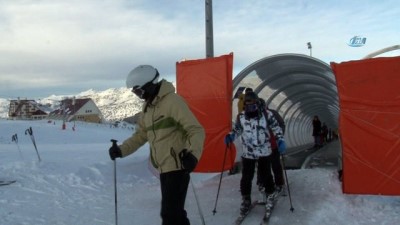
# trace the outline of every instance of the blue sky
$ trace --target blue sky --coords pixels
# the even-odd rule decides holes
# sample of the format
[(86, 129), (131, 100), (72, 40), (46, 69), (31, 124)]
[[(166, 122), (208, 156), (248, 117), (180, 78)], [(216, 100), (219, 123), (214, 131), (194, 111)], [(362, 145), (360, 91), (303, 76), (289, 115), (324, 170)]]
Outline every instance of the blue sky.
[[(162, 76), (170, 80), (175, 80), (175, 64), (182, 59), (199, 59), (205, 57), (205, 0), (60, 0), (0, 0), (0, 98), (37, 98), (52, 95), (72, 95), (89, 89), (102, 90), (124, 86), (126, 77), (130, 70), (141, 64), (150, 64), (158, 68)], [(400, 6), (397, 0), (366, 0), (360, 1), (328, 0), (324, 1), (318, 0), (254, 0), (250, 1), (236, 0), (213, 0), (213, 11), (214, 55), (218, 56), (234, 52), (234, 75), (255, 61), (268, 56), (283, 53), (309, 54), (306, 43), (312, 42), (312, 56), (326, 62), (340, 62), (360, 59), (370, 53), (390, 46), (400, 44)], [(368, 38), (366, 44), (361, 47), (351, 47), (347, 45), (351, 38), (357, 35)], [(399, 50), (392, 52), (386, 56), (400, 56)]]

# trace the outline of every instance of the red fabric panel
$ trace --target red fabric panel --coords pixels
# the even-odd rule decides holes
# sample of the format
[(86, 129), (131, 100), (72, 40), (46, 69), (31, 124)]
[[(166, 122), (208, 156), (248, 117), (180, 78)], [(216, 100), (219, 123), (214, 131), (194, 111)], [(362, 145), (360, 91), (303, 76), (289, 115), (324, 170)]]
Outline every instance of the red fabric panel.
[(389, 58), (378, 58), (346, 62), (338, 64), (330, 63), (336, 78), (340, 103), (340, 113), (339, 118), (340, 133), (343, 155), (343, 192), (354, 194), (369, 194), (400, 195), (400, 57), (393, 57)]
[[(195, 170), (197, 172), (221, 172), (221, 170), (228, 170), (232, 168), (236, 155), (235, 145), (227, 149), (224, 142), (224, 137), (231, 130), (232, 122), (232, 94), (233, 90), (232, 83), (233, 59), (233, 53), (213, 58), (185, 61), (177, 63), (176, 67), (177, 69), (176, 77), (177, 87), (177, 93), (183, 97), (187, 102), (192, 111), (205, 129), (206, 137), (203, 154)], [(223, 166), (224, 155), (227, 150), (225, 163)]]

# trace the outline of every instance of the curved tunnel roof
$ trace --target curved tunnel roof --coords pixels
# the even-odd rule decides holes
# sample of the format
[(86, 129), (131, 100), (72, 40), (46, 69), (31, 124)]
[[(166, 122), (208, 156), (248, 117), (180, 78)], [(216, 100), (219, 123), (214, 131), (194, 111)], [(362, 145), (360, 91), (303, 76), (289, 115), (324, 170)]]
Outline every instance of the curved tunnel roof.
[[(234, 94), (239, 87), (251, 87), (259, 96), (265, 100), (268, 107), (276, 110), (281, 114), (285, 121), (286, 125), (286, 131), (285, 138), (288, 146), (297, 146), (307, 144), (313, 142), (312, 133), (312, 120), (315, 115), (330, 128), (337, 129), (338, 125), (339, 106), (336, 82), (332, 71), (329, 65), (315, 58), (306, 55), (298, 54), (280, 54), (263, 58), (251, 64), (236, 75), (233, 81)], [(233, 115), (237, 115), (237, 107), (233, 107)]]

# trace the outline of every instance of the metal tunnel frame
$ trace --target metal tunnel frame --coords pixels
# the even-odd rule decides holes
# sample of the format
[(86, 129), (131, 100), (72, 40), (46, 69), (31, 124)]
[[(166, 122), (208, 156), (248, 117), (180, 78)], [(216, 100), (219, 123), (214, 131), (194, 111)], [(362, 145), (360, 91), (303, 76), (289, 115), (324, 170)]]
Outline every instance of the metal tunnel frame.
[[(312, 130), (312, 120), (316, 114), (330, 129), (337, 130), (338, 126), (339, 104), (336, 83), (333, 73), (329, 65), (315, 58), (306, 55), (298, 54), (280, 54), (263, 58), (255, 62), (248, 66), (236, 75), (233, 81), (233, 89), (235, 94), (239, 87), (251, 87), (259, 96), (265, 100), (268, 107), (275, 109), (281, 114), (285, 121), (286, 125), (286, 130), (285, 139), (289, 147), (293, 147), (313, 143)], [(236, 118), (237, 112), (237, 107), (233, 107), (233, 118)], [(239, 100), (235, 99), (232, 104), (235, 106)]]

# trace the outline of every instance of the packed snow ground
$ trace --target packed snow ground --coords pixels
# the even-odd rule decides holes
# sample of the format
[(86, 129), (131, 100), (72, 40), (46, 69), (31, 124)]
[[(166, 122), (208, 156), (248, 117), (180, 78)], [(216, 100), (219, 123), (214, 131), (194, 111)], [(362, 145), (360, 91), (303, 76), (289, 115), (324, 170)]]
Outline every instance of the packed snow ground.
[[(72, 124), (67, 123), (67, 130), (62, 130), (60, 121), (49, 123), (45, 121), (18, 121), (0, 120), (0, 180), (17, 180), (14, 184), (0, 187), (0, 225), (115, 225), (114, 180), (114, 165), (108, 155), (108, 149), (111, 145), (110, 138), (122, 141), (131, 135), (132, 130), (125, 128), (112, 128), (106, 125), (78, 123), (75, 131), (71, 130)], [(330, 225), (347, 224), (374, 225), (379, 224), (394, 225), (400, 222), (400, 196), (343, 195), (341, 191), (341, 183), (338, 181), (335, 168), (313, 168), (315, 169), (287, 170), (294, 212), (290, 211), (289, 196), (279, 198), (271, 218), (270, 224), (299, 225), (315, 225), (326, 224)], [(129, 157), (117, 160), (117, 173), (118, 215), (119, 225), (151, 225), (162, 224), (159, 216), (160, 202), (159, 180), (148, 169), (148, 144)], [(219, 182), (219, 174), (195, 174), (191, 177), (200, 205), (200, 210), (204, 216), (206, 225), (219, 225), (232, 224), (239, 212), (240, 199), (239, 186), (240, 174), (223, 177), (215, 215), (213, 215)], [(192, 186), (189, 187), (186, 206), (192, 225), (200, 225), (202, 222)], [(243, 224), (258, 224), (262, 216), (262, 206), (257, 206)], [(29, 134), (25, 135), (25, 130), (32, 126), (33, 133), (41, 159), (40, 163)], [(252, 199), (261, 198), (255, 186)], [(18, 138), (18, 145), (10, 139), (16, 134)]]

